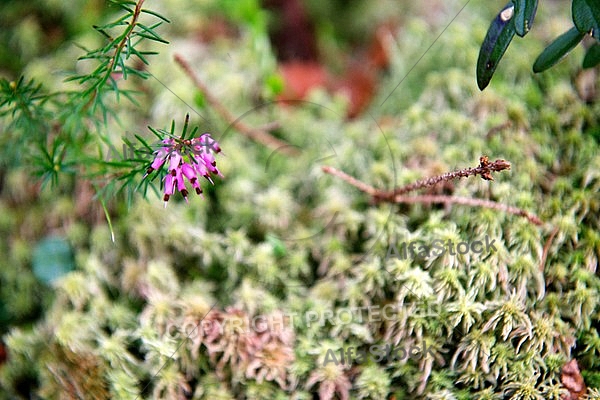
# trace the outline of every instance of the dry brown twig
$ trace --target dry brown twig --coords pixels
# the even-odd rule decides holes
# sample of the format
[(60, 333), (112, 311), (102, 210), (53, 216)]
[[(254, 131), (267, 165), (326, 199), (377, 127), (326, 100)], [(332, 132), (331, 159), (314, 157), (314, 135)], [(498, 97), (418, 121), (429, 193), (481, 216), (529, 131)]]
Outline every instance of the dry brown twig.
[(371, 196), (375, 202), (406, 203), (412, 204), (416, 203), (435, 204), (455, 204), (488, 208), (524, 217), (536, 225), (542, 225), (542, 221), (537, 216), (519, 208), (489, 200), (443, 195), (428, 195), (406, 196), (405, 194), (412, 191), (436, 185), (443, 182), (466, 177), (479, 175), (486, 180), (493, 180), (491, 173), (510, 169), (510, 163), (504, 160), (489, 161), (487, 156), (481, 156), (479, 166), (450, 172), (424, 179), (390, 191), (379, 190), (341, 171), (329, 166), (323, 166), (322, 170), (345, 181), (351, 185)]
[(486, 135), (486, 139), (488, 140), (492, 138), (492, 137), (506, 129), (511, 128), (513, 124), (512, 121), (508, 120), (508, 121), (490, 128)]
[(295, 147), (273, 136), (263, 129), (258, 129), (252, 128), (238, 120), (230, 112), (216, 97), (212, 95), (207, 86), (202, 82), (186, 60), (180, 54), (175, 54), (174, 58), (176, 62), (184, 71), (193, 82), (197, 89), (200, 90), (212, 108), (226, 121), (235, 129), (250, 139), (258, 142), (273, 150), (277, 150), (286, 155), (297, 155), (298, 151)]
[(560, 228), (556, 227), (555, 227), (553, 231), (551, 233), (544, 246), (539, 268), (543, 273), (545, 266), (545, 265), (550, 248), (555, 237), (558, 233)]

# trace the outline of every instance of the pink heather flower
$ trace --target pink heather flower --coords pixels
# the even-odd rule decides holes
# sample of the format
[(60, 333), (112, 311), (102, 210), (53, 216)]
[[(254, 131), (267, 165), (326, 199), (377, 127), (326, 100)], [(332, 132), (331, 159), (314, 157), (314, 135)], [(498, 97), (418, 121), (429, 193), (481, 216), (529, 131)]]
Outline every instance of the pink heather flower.
[(198, 195), (202, 194), (202, 190), (200, 186), (199, 181), (197, 177), (197, 173), (193, 166), (187, 163), (183, 163), (181, 170), (182, 170), (182, 174), (187, 178), (192, 185)]
[(166, 157), (166, 151), (164, 155), (161, 151), (159, 154), (153, 161), (151, 165), (148, 169), (147, 174), (151, 173), (153, 171), (158, 169), (164, 164)]
[(164, 191), (164, 197), (163, 199), (165, 203), (165, 208), (170, 196), (174, 194), (174, 178), (172, 174), (167, 174), (165, 178)]
[(214, 156), (211, 152), (217, 153), (221, 152), (220, 146), (208, 133), (204, 133), (200, 137), (189, 140), (180, 138), (168, 138), (163, 140), (164, 146), (155, 152), (155, 157), (147, 170), (145, 177), (154, 171), (159, 170), (167, 163), (168, 167), (167, 173), (164, 180), (164, 196), (165, 208), (168, 201), (175, 191), (175, 187), (180, 192), (187, 201), (188, 190), (187, 190), (184, 178), (188, 180), (198, 195), (202, 195), (202, 189), (199, 182), (199, 177), (203, 176), (214, 185), (211, 174), (223, 176), (216, 166), (216, 161)]
[(197, 179), (196, 172), (192, 166), (188, 163), (183, 163), (181, 169), (182, 172), (185, 177), (192, 183), (193, 183), (193, 181)]
[[(152, 163), (146, 172), (145, 177), (154, 171), (160, 169), (165, 162), (169, 154), (169, 147), (167, 146), (166, 147), (162, 147), (158, 150), (154, 152), (156, 155)], [(173, 141), (172, 139), (168, 138), (162, 141), (165, 145), (171, 145)]]
[(169, 167), (169, 171), (172, 171), (178, 169), (182, 159), (182, 156), (179, 154), (180, 153), (176, 151), (171, 154), (170, 159)]
[(217, 141), (212, 138), (209, 133), (204, 133), (198, 138), (192, 139), (192, 145), (194, 146), (194, 150), (198, 153), (210, 153), (211, 149), (215, 153), (221, 152), (221, 149)]
[(205, 177), (209, 180), (210, 180), (210, 175), (206, 167), (204, 162), (201, 158), (201, 157), (196, 155), (195, 157), (195, 161), (194, 165), (193, 165), (198, 174)]
[(188, 192), (186, 188), (182, 173), (181, 172), (181, 168), (177, 167), (179, 168), (175, 171), (176, 173), (177, 188), (182, 194), (186, 201), (187, 203), (187, 196)]

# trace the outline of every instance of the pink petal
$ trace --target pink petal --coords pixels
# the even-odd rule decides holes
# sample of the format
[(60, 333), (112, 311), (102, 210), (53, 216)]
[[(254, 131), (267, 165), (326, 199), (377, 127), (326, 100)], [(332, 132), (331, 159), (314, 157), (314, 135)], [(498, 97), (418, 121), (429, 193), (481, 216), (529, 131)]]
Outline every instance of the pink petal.
[(192, 184), (194, 180), (197, 180), (197, 174), (193, 167), (188, 163), (183, 163), (181, 170), (183, 174)]
[(174, 170), (178, 168), (182, 160), (182, 158), (180, 154), (176, 151), (172, 153), (170, 157), (170, 162), (169, 169), (170, 171)]
[(181, 172), (181, 168), (177, 168), (179, 169), (176, 169), (176, 174), (177, 190), (179, 190), (187, 201), (187, 194), (188, 194), (183, 177), (182, 173)]
[(173, 195), (174, 191), (174, 179), (175, 179), (171, 174), (167, 174), (165, 178), (164, 191), (164, 197), (163, 197), (165, 208), (167, 204), (171, 195)]

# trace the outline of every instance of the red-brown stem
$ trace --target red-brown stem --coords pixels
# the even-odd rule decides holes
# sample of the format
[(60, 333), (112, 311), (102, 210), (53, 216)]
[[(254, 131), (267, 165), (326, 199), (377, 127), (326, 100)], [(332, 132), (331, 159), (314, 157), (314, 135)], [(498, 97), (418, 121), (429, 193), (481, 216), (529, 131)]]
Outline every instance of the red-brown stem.
[(543, 273), (549, 250), (552, 243), (559, 230), (557, 226), (551, 233), (549, 237), (544, 246), (539, 268)]
[(410, 191), (432, 186), (440, 182), (469, 176), (480, 175), (487, 180), (493, 180), (491, 172), (505, 170), (510, 168), (510, 163), (503, 160), (497, 160), (491, 163), (487, 160), (487, 157), (480, 157), (480, 166), (473, 168), (469, 168), (448, 173), (415, 182), (397, 189), (390, 191), (383, 191), (375, 188), (331, 166), (323, 166), (322, 170), (327, 173), (337, 177), (371, 196), (375, 202), (384, 201), (394, 203), (422, 203), (429, 204), (433, 203), (465, 205), (493, 209), (515, 215), (522, 216), (537, 225), (541, 225), (542, 221), (537, 216), (519, 208), (488, 200), (442, 195), (428, 195), (406, 196), (404, 194)]
[(406, 196), (400, 195), (393, 199), (395, 203), (407, 203), (411, 204), (418, 203), (432, 204), (430, 203), (447, 204), (455, 204), (492, 209), (523, 217), (527, 219), (535, 225), (542, 225), (542, 221), (537, 216), (519, 208), (489, 200), (464, 197), (441, 195), (426, 195)]
[(416, 190), (437, 185), (439, 183), (465, 177), (480, 175), (484, 179), (489, 180), (493, 180), (491, 173), (500, 171), (510, 169), (510, 163), (504, 160), (497, 160), (491, 163), (486, 156), (481, 156), (479, 167), (467, 168), (450, 172), (420, 180), (388, 192), (380, 191), (375, 195), (378, 199), (388, 201), (393, 200), (398, 196)]
[(369, 185), (333, 167), (329, 166), (322, 166), (323, 173), (324, 172), (337, 177), (345, 181), (351, 185), (368, 194), (375, 197), (380, 191)]

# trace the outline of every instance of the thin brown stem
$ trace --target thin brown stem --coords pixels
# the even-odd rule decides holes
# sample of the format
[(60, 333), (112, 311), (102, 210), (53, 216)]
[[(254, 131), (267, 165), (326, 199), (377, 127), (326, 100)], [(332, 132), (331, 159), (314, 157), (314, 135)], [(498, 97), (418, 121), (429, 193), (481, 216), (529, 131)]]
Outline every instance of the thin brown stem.
[(245, 136), (264, 145), (269, 148), (279, 151), (284, 154), (293, 156), (298, 155), (298, 150), (294, 147), (285, 142), (278, 139), (262, 129), (254, 129), (236, 119), (234, 115), (211, 93), (206, 85), (202, 82), (186, 60), (180, 54), (175, 54), (175, 60), (193, 82), (197, 89), (201, 91), (207, 101), (214, 110), (228, 123), (234, 128)]
[(389, 201), (394, 199), (398, 196), (413, 191), (420, 189), (437, 185), (441, 182), (454, 180), (460, 178), (479, 175), (486, 180), (493, 180), (491, 173), (500, 171), (510, 169), (510, 163), (504, 160), (497, 160), (491, 163), (485, 155), (480, 158), (480, 164), (478, 167), (468, 168), (450, 172), (420, 180), (391, 191), (377, 193), (376, 196), (381, 200)]
[(351, 185), (368, 194), (375, 197), (379, 191), (371, 186), (362, 182), (351, 176), (333, 167), (329, 166), (323, 166), (322, 168), (323, 172), (330, 174), (339, 178), (345, 181)]
[(490, 139), (494, 136), (502, 131), (511, 127), (512, 127), (512, 121), (508, 120), (508, 121), (490, 128), (486, 135), (486, 139)]
[(492, 209), (524, 217), (534, 224), (541, 226), (542, 222), (537, 216), (519, 208), (489, 200), (443, 195), (426, 195), (406, 196), (405, 193), (419, 189), (433, 186), (441, 182), (459, 178), (478, 175), (487, 180), (494, 180), (490, 173), (510, 169), (510, 163), (504, 160), (488, 161), (487, 157), (482, 156), (478, 167), (459, 170), (421, 180), (391, 191), (383, 191), (375, 188), (331, 166), (323, 166), (322, 170), (326, 173), (337, 177), (371, 196), (375, 202), (407, 203), (411, 204), (418, 203), (429, 204), (433, 203), (465, 205)]
[[(122, 38), (118, 43), (113, 46), (114, 50), (106, 67), (105, 68), (105, 72), (101, 79), (97, 80), (94, 84), (84, 91), (85, 96), (92, 94), (83, 108), (87, 109), (91, 106), (99, 95), (102, 88), (113, 74), (115, 66), (121, 55), (126, 45), (129, 43), (130, 37), (136, 26), (142, 9), (142, 6), (145, 0), (139, 0), (136, 4), (131, 20), (127, 25), (128, 25)], [(109, 37), (106, 33), (102, 32), (112, 41), (113, 39)]]
[(542, 225), (542, 221), (537, 216), (519, 208), (489, 200), (455, 196), (439, 195), (426, 195), (406, 196), (400, 195), (394, 198), (394, 203), (406, 203), (411, 204), (418, 203), (433, 204), (431, 203), (442, 204), (455, 204), (492, 209), (507, 213), (524, 217), (535, 225)]
[(544, 246), (542, 255), (539, 268), (543, 273), (549, 251), (552, 243), (559, 230), (557, 226), (551, 233)]
[(142, 6), (145, 0), (139, 0), (136, 5), (133, 15), (125, 34), (122, 39), (117, 45), (115, 50), (114, 55), (111, 59), (107, 68), (107, 77), (111, 74), (116, 63), (123, 50), (129, 41), (130, 35), (134, 30), (136, 25), (137, 25), (140, 14), (141, 14)]

